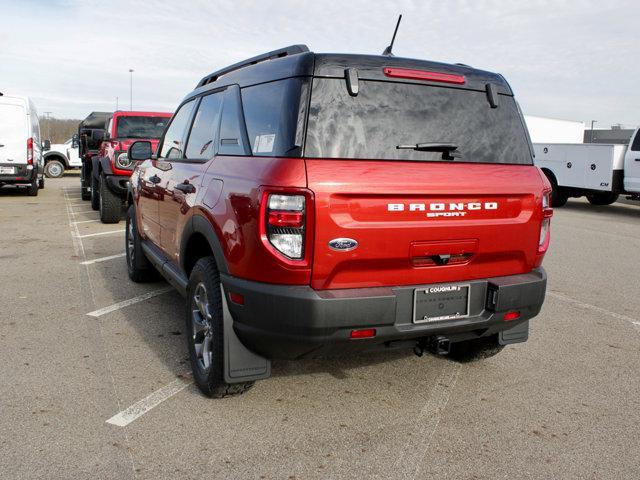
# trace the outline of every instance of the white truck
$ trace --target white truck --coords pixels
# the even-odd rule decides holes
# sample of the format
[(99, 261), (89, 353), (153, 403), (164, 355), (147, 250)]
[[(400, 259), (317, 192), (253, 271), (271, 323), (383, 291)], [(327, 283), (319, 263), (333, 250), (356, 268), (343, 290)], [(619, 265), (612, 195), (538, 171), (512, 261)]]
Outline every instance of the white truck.
[(45, 168), (45, 175), (49, 178), (60, 178), (64, 173), (65, 169), (80, 168), (82, 164), (79, 154), (78, 142), (73, 139), (70, 139), (62, 144), (51, 144), (49, 150), (44, 154)]
[(585, 196), (592, 205), (608, 205), (615, 202), (620, 194), (628, 194), (633, 200), (640, 200), (640, 134), (638, 129), (634, 133), (628, 145), (598, 144), (534, 143), (535, 163), (545, 173), (552, 185), (552, 202), (554, 207), (564, 206), (569, 197)]

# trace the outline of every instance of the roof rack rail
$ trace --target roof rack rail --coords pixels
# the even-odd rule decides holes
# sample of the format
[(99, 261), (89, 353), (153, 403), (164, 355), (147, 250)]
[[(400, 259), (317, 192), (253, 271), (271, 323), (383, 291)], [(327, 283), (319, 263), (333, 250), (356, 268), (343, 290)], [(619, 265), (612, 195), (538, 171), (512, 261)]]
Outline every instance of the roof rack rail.
[(201, 79), (196, 88), (198, 88), (213, 82), (217, 80), (221, 76), (248, 66), (269, 60), (302, 53), (309, 52), (308, 46), (300, 44), (302, 45), (293, 45), (265, 53), (242, 61), (214, 72)]

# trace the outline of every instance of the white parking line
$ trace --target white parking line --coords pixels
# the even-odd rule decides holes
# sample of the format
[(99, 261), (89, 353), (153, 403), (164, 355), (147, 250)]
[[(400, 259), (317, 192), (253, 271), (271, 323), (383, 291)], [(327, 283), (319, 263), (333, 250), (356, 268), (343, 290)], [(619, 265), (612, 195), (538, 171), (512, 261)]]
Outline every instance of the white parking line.
[(143, 301), (148, 299), (165, 293), (172, 290), (172, 287), (168, 286), (154, 291), (143, 294), (121, 302), (87, 313), (88, 316), (96, 317), (96, 318), (112, 312)]
[(428, 451), (434, 434), (438, 427), (443, 413), (447, 406), (460, 375), (463, 365), (456, 363), (444, 364), (443, 370), (436, 379), (433, 387), (427, 400), (421, 409), (415, 420), (415, 425), (419, 427), (421, 433), (418, 439), (413, 439), (407, 443), (393, 466), (393, 478), (418, 478), (422, 462)]
[(92, 210), (94, 209), (89, 209), (91, 210), (87, 210), (72, 212), (69, 213), (72, 215), (76, 215), (86, 213), (97, 213), (99, 212)]
[(99, 219), (91, 219), (93, 220), (88, 220), (78, 221), (70, 222), (73, 224), (78, 224), (94, 222), (99, 222)]
[(120, 427), (124, 427), (129, 424), (155, 407), (164, 401), (178, 393), (194, 382), (191, 378), (180, 378), (163, 387), (110, 418), (105, 422)]
[(625, 321), (637, 326), (640, 326), (640, 322), (634, 318), (605, 309), (597, 306), (582, 302), (566, 295), (556, 292), (548, 291), (547, 295), (567, 302), (583, 308), (589, 310), (610, 316), (617, 319)]
[(78, 238), (84, 238), (98, 236), (114, 234), (121, 233), (125, 232), (125, 229), (122, 229), (118, 230), (110, 231), (94, 233), (83, 235), (79, 235)]
[(91, 260), (80, 262), (81, 265), (89, 265), (93, 264), (107, 261), (118, 258), (124, 257), (127, 253), (122, 253), (114, 255), (99, 258)]

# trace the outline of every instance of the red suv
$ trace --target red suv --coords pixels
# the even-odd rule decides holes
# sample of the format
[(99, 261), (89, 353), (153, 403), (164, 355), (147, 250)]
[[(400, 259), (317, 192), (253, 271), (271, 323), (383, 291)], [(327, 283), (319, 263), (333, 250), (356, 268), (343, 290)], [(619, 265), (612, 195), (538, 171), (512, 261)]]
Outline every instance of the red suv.
[(529, 320), (539, 313), (545, 296), (546, 275), (541, 265), (549, 244), (550, 184), (534, 163), (525, 125), (509, 85), (502, 76), (468, 67), (394, 57), (311, 53), (305, 46), (292, 46), (239, 63), (206, 76), (178, 107), (154, 155), (150, 142), (136, 142), (129, 148), (129, 158), (142, 161), (132, 174), (127, 221), (126, 250), (129, 275), (135, 282), (151, 278), (157, 270), (186, 297), (188, 344), (195, 380), (204, 393), (215, 397), (246, 390), (254, 380), (269, 376), (271, 358), (293, 358), (349, 350), (412, 348), (420, 355), (426, 348), (462, 361), (497, 354), (507, 344), (527, 341)]
[(91, 183), (91, 205), (94, 210), (99, 210), (100, 218), (103, 223), (119, 223), (123, 204), (126, 199), (128, 188), (128, 183), (135, 164), (127, 155), (128, 148), (135, 140), (146, 139), (150, 141), (153, 147), (157, 146), (158, 141), (171, 117), (171, 113), (161, 112), (149, 112), (117, 111), (107, 117), (105, 125), (104, 139), (97, 154), (92, 157), (90, 173)]

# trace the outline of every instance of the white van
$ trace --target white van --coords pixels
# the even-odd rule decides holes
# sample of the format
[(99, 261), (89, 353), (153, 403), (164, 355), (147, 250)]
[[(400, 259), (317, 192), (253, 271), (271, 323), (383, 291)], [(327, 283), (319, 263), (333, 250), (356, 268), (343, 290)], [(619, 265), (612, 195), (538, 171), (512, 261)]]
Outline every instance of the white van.
[(43, 166), (43, 147), (41, 143), (39, 121), (36, 109), (32, 101), (25, 97), (10, 96), (0, 93), (0, 187), (7, 185), (19, 185), (28, 187), (28, 194), (34, 196), (38, 194), (38, 188), (44, 188)]

